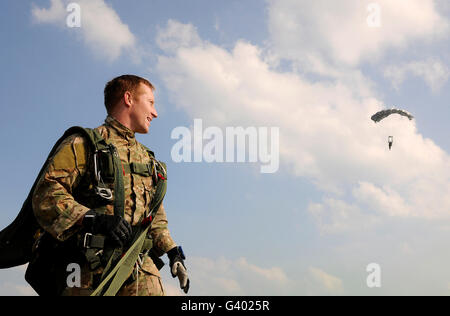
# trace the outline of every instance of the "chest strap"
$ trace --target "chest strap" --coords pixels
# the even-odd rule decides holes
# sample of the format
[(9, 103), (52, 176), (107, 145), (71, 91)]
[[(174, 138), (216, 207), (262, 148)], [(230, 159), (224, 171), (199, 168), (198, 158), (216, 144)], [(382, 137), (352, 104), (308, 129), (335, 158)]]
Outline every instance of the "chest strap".
[(157, 183), (159, 179), (165, 180), (165, 173), (166, 175), (165, 167), (158, 161), (151, 156), (151, 162), (147, 164), (139, 163), (131, 162), (133, 163), (123, 165), (123, 170), (125, 174), (137, 174), (141, 176), (148, 177), (152, 176), (154, 183)]
[(146, 177), (148, 177), (152, 175), (152, 164), (135, 163), (133, 162), (129, 164), (125, 164), (123, 167), (126, 174), (137, 174)]

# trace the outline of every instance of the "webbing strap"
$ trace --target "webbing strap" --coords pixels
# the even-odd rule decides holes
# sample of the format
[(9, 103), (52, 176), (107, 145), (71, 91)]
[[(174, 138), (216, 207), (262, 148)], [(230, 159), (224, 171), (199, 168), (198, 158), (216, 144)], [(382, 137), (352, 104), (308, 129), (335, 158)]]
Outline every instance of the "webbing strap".
[(126, 174), (137, 174), (142, 176), (147, 177), (151, 176), (152, 174), (151, 164), (147, 164), (139, 163), (132, 162), (132, 163), (123, 165)]
[(85, 251), (85, 256), (91, 270), (94, 270), (101, 266), (101, 261), (98, 255), (97, 256), (98, 249), (92, 248), (90, 248)]
[(91, 145), (93, 145), (96, 151), (97, 150), (103, 150), (109, 147), (108, 146), (108, 145), (104, 139), (99, 132), (95, 129), (88, 128), (84, 128), (76, 126), (69, 129), (66, 133), (70, 131), (77, 131), (79, 132), (84, 131), (84, 135), (88, 137), (90, 141)]
[(114, 296), (118, 291), (127, 279), (131, 273), (137, 260), (143, 246), (148, 230), (150, 226), (146, 226), (148, 227), (143, 231), (139, 237), (128, 250), (104, 280), (100, 284), (97, 288), (90, 296), (99, 296), (107, 283), (111, 280), (109, 286), (105, 292), (104, 292), (103, 296)]
[[(150, 213), (149, 214), (153, 217), (155, 216), (154, 215), (157, 211), (163, 200), (167, 190), (167, 174), (166, 170), (167, 170), (165, 163), (161, 162), (159, 162), (159, 163), (163, 169), (160, 173), (163, 177), (165, 179), (159, 179), (156, 185), (157, 185), (156, 189), (155, 194), (152, 201), (151, 202), (150, 209)], [(155, 170), (155, 172), (159, 172), (161, 170)]]
[[(160, 162), (163, 169), (163, 175), (165, 179), (160, 179), (156, 184), (156, 192), (149, 208), (149, 216), (142, 222), (141, 226), (143, 230), (141, 233), (137, 232), (134, 240), (131, 246), (120, 260), (102, 281), (100, 284), (90, 296), (98, 296), (102, 295), (107, 296), (114, 296), (119, 290), (123, 284), (129, 277), (139, 256), (143, 249), (150, 245), (145, 243), (148, 231), (151, 226), (151, 220), (161, 204), (167, 190), (167, 181), (166, 166), (164, 163)], [(108, 271), (112, 261), (110, 260), (106, 269)], [(144, 221), (150, 218), (149, 222)], [(103, 289), (107, 286), (106, 290)]]
[(114, 215), (124, 217), (124, 206), (125, 202), (124, 191), (124, 181), (122, 163), (115, 147), (110, 143), (111, 149), (113, 151), (114, 169)]
[(124, 184), (122, 163), (118, 154), (116, 147), (112, 143), (107, 143), (100, 133), (95, 129), (85, 128), (86, 133), (94, 146), (96, 151), (110, 151), (113, 157), (114, 171), (114, 214), (118, 216), (124, 217), (124, 206), (125, 202), (124, 191)]

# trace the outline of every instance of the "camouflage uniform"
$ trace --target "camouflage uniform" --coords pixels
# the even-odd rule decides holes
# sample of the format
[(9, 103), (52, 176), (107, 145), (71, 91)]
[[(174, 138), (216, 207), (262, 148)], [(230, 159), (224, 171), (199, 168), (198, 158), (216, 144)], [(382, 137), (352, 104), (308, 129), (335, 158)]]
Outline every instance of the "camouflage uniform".
[[(85, 179), (91, 179), (92, 171), (90, 167), (93, 154), (86, 150), (87, 142), (81, 135), (75, 134), (63, 141), (52, 158), (48, 167), (39, 181), (33, 193), (33, 207), (36, 218), (41, 227), (59, 241), (65, 241), (79, 232), (81, 226), (76, 224), (88, 210), (96, 208), (95, 202), (96, 196), (92, 189), (94, 185)], [(120, 158), (123, 164), (138, 163), (149, 163), (150, 159), (147, 151), (136, 139), (134, 133), (111, 116), (107, 116), (104, 124), (96, 128), (105, 140), (116, 146)], [(125, 172), (124, 181), (125, 197), (124, 218), (132, 225), (137, 225), (142, 217), (148, 215), (149, 206), (156, 189), (151, 178)], [(145, 256), (139, 272), (139, 277), (137, 281), (125, 283), (116, 295), (165, 295), (158, 270), (150, 257)], [(159, 256), (176, 246), (167, 227), (167, 217), (162, 203), (155, 215), (150, 232), (153, 242), (153, 248)], [(93, 276), (102, 272), (103, 267), (91, 272), (86, 262), (81, 264), (81, 288), (67, 288), (62, 295), (83, 295), (90, 294), (93, 289)], [(104, 207), (105, 214), (114, 215), (113, 201)]]

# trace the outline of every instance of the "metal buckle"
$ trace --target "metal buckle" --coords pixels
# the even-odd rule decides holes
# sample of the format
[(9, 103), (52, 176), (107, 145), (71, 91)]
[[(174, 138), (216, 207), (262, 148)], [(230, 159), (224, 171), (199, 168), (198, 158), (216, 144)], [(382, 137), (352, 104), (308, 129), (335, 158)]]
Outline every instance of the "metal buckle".
[(107, 188), (95, 187), (95, 191), (97, 195), (99, 195), (103, 198), (107, 200), (112, 200), (112, 193), (111, 189)]
[(89, 249), (90, 247), (90, 241), (91, 241), (90, 237), (94, 236), (90, 233), (86, 233), (84, 236), (83, 245), (84, 248)]
[(94, 156), (94, 173), (97, 180), (99, 182), (101, 181), (100, 172), (98, 170), (98, 151), (99, 150), (95, 151)]
[[(98, 184), (102, 184), (104, 187), (105, 185), (101, 177), (101, 172), (98, 168), (98, 149), (94, 154), (94, 171)], [(108, 188), (102, 187), (98, 187), (98, 185), (95, 189), (96, 194), (100, 195), (103, 198), (107, 200), (112, 200), (112, 191)]]

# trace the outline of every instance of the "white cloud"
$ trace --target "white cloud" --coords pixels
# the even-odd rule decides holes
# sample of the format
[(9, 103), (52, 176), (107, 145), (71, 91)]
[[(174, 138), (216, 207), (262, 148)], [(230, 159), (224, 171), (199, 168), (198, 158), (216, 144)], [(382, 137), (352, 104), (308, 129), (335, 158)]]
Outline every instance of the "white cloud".
[(230, 260), (223, 257), (217, 259), (213, 259), (201, 257), (190, 257), (188, 269), (190, 279), (193, 280), (191, 295), (272, 295), (288, 293), (292, 285), (288, 278), (282, 269), (278, 267), (272, 267), (268, 268), (248, 262), (247, 258), (239, 258), (235, 260)]
[(182, 296), (186, 294), (180, 289), (180, 288), (173, 284), (166, 281), (165, 283), (163, 280), (163, 285), (166, 297), (167, 296)]
[(35, 296), (38, 294), (28, 285), (23, 285), (12, 283), (6, 282), (2, 284), (0, 284), (0, 293), (5, 293), (2, 295), (13, 296)]
[(51, 0), (51, 5), (49, 9), (44, 8), (40, 8), (33, 4), (32, 7), (32, 15), (35, 22), (40, 23), (44, 23), (59, 24), (61, 27), (65, 21), (66, 14), (66, 8), (64, 4), (61, 0)]
[(198, 45), (201, 45), (201, 40), (197, 33), (196, 29), (192, 24), (185, 25), (181, 24), (174, 20), (169, 20), (166, 28), (162, 29), (157, 33), (156, 42), (161, 49), (172, 52), (182, 47), (190, 47)]
[(333, 276), (318, 268), (313, 267), (309, 267), (309, 271), (311, 275), (316, 281), (319, 285), (323, 286), (325, 290), (331, 294), (336, 295), (343, 294), (344, 289), (342, 280), (337, 277)]
[(402, 183), (397, 190), (390, 185), (379, 186), (372, 183), (362, 181), (352, 187), (350, 199), (354, 201), (350, 203), (340, 199), (326, 197), (319, 203), (310, 203), (307, 210), (314, 220), (321, 234), (333, 234), (353, 232), (359, 233), (379, 227), (385, 217), (437, 219), (449, 218), (448, 209), (450, 202), (449, 194), (450, 190), (448, 179), (445, 184), (446, 175), (440, 179), (433, 180), (427, 179), (417, 179), (408, 184)]
[(360, 182), (359, 186), (353, 190), (353, 194), (356, 198), (360, 200), (365, 204), (374, 209), (384, 213), (390, 216), (399, 216), (401, 217), (411, 215), (412, 211), (410, 207), (406, 204), (404, 199), (397, 192), (386, 186), (384, 189), (378, 187), (370, 183), (366, 182)]
[[(81, 26), (79, 29), (81, 37), (85, 44), (96, 54), (101, 57), (105, 57), (111, 61), (117, 59), (123, 52), (128, 51), (133, 54), (137, 52), (135, 47), (136, 41), (135, 37), (129, 29), (128, 25), (124, 24), (114, 10), (102, 0), (80, 0), (76, 2), (81, 6)], [(65, 9), (69, 1), (67, 0), (52, 0), (50, 9), (40, 8), (34, 5), (32, 10), (32, 14), (36, 22), (54, 24), (63, 27), (67, 27), (65, 23), (68, 13)], [(75, 32), (75, 29), (69, 29)]]
[[(382, 102), (376, 98), (369, 81), (353, 72), (347, 77), (340, 76), (334, 80), (311, 82), (299, 74), (277, 72), (265, 61), (263, 52), (255, 46), (239, 40), (231, 52), (205, 41), (199, 42), (196, 33), (185, 37), (197, 39), (188, 47), (183, 40), (178, 49), (171, 48), (167, 56), (159, 56), (158, 69), (175, 103), (193, 118), (202, 118), (205, 126), (280, 126), (280, 162), (291, 169), (294, 175), (308, 178), (324, 191), (337, 194), (356, 192), (353, 198), (361, 204), (370, 203), (384, 210), (376, 210), (377, 214), (401, 215), (405, 214), (428, 217), (445, 216), (450, 206), (450, 158), (448, 154), (417, 132), (415, 121), (394, 115), (375, 125), (369, 118), (372, 114), (383, 108)], [(394, 150), (388, 151), (387, 140), (388, 135), (394, 135)], [(185, 25), (186, 32), (196, 32), (192, 26)], [(390, 203), (396, 206), (388, 212), (384, 206)], [(379, 199), (378, 203), (372, 203), (374, 199)], [(175, 36), (173, 43), (178, 42)]]
[(380, 0), (376, 1), (381, 10), (380, 15), (381, 27), (369, 27), (367, 22), (373, 12), (367, 10), (370, 2), (349, 0), (335, 1), (318, 0), (313, 2), (305, 0), (270, 0), (268, 12), (269, 16), (269, 30), (274, 51), (281, 57), (300, 62), (303, 68), (309, 71), (317, 71), (326, 64), (337, 66), (355, 66), (364, 61), (372, 61), (378, 59), (390, 49), (404, 49), (409, 44), (419, 40), (427, 42), (448, 35), (449, 23), (437, 10), (434, 0)]
[(283, 270), (277, 267), (268, 268), (263, 268), (259, 267), (256, 265), (248, 263), (246, 259), (245, 258), (242, 258), (238, 259), (237, 263), (240, 268), (245, 271), (246, 270), (251, 273), (258, 275), (262, 278), (266, 279), (269, 281), (273, 281), (277, 282), (281, 284), (289, 282), (288, 281), (288, 279)]
[(364, 212), (357, 204), (350, 204), (344, 201), (332, 198), (324, 198), (322, 203), (310, 203), (308, 206), (308, 211), (314, 220), (319, 230), (323, 234), (333, 234), (347, 232), (362, 232), (370, 228), (379, 223), (380, 221), (379, 217), (369, 212)]
[(0, 269), (0, 296), (34, 296), (38, 294), (26, 283), (24, 277), (27, 266), (27, 263), (26, 265), (17, 266), (12, 268), (6, 269)]
[(436, 93), (446, 84), (450, 76), (450, 68), (437, 59), (430, 58), (424, 61), (415, 61), (398, 65), (391, 65), (386, 67), (384, 71), (384, 76), (389, 79), (390, 79), (394, 87), (398, 90), (405, 79), (409, 77), (410, 75), (421, 78), (425, 81), (432, 91)]

